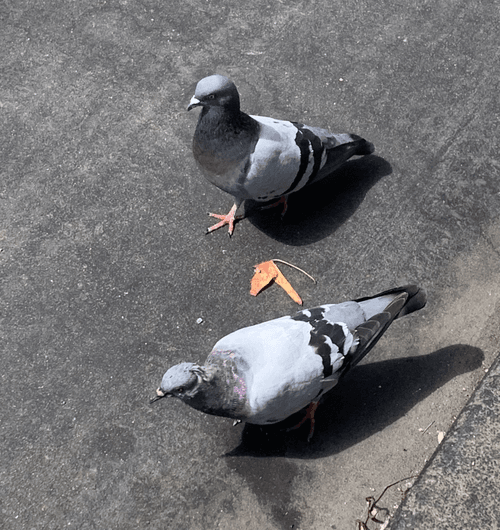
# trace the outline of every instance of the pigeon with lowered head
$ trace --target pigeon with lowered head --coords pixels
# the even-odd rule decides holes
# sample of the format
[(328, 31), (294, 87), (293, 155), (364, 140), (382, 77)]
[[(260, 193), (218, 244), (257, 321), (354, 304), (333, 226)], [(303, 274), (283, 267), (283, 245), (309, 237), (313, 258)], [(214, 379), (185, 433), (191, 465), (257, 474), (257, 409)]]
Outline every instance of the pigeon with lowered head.
[(199, 81), (187, 110), (198, 106), (202, 107), (193, 140), (193, 152), (195, 160), (205, 176), (212, 184), (235, 197), (235, 202), (228, 215), (209, 214), (221, 220), (207, 229), (207, 233), (229, 224), (229, 236), (233, 233), (237, 209), (245, 199), (265, 202), (273, 200), (284, 203), (284, 213), (288, 195), (327, 176), (355, 155), (370, 155), (374, 150), (373, 145), (359, 136), (352, 134), (335, 134), (323, 129), (294, 122), (258, 116), (251, 116), (241, 111), (239, 94), (233, 82), (226, 77), (217, 74), (206, 77)]
[(217, 342), (203, 365), (186, 362), (171, 367), (165, 374), (152, 402), (167, 396), (177, 397), (188, 405), (205, 413), (261, 425), (277, 423), (308, 406), (304, 420), (311, 420), (310, 439), (314, 428), (314, 413), (321, 397), (335, 386), (341, 377), (364, 358), (394, 320), (424, 307), (426, 303), (426, 292), (414, 284), (385, 291), (374, 296), (337, 304), (324, 305), (235, 331)]

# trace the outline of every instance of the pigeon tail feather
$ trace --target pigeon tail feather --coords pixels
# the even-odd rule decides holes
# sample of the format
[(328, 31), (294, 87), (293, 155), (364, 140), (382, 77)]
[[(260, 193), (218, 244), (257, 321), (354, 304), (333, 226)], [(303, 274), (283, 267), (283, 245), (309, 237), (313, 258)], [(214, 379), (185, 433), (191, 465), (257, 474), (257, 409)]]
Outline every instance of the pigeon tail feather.
[(392, 289), (382, 292), (377, 295), (356, 300), (362, 307), (366, 308), (373, 307), (380, 302), (387, 303), (384, 310), (369, 317), (366, 321), (355, 328), (354, 334), (358, 341), (357, 349), (346, 357), (346, 361), (341, 370), (341, 376), (359, 363), (370, 351), (378, 341), (392, 322), (396, 319), (423, 308), (426, 304), (427, 300), (426, 290), (415, 285), (409, 285), (401, 287)]
[(375, 150), (374, 145), (358, 135), (350, 133), (350, 135), (356, 142), (356, 156), (363, 156), (372, 154)]
[[(375, 149), (372, 143), (357, 135), (353, 134), (332, 135), (336, 139), (342, 139), (341, 143), (338, 143), (333, 147), (328, 148), (326, 155), (327, 157), (324, 165), (315, 177), (312, 178), (309, 183), (312, 184), (328, 176), (338, 169), (354, 156), (365, 156), (373, 153)], [(344, 140), (347, 136), (348, 141)]]
[(402, 293), (406, 293), (408, 297), (406, 302), (399, 313), (396, 318), (401, 317), (421, 309), (426, 305), (427, 299), (427, 294), (425, 289), (414, 284), (409, 284), (407, 285), (391, 289), (378, 293), (377, 295), (359, 298), (354, 301), (364, 306), (383, 298), (384, 297), (392, 297), (393, 300), (398, 295)]

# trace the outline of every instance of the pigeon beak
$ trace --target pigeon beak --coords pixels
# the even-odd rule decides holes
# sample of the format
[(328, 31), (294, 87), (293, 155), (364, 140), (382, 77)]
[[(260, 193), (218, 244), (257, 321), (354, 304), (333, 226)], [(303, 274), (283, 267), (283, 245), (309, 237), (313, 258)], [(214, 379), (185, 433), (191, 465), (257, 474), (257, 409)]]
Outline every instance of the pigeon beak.
[(156, 396), (150, 399), (150, 404), (151, 404), (169, 395), (170, 394), (164, 393), (159, 387), (156, 391)]
[(198, 99), (194, 96), (193, 96), (190, 101), (190, 103), (188, 107), (187, 108), (188, 111), (197, 106), (203, 105), (202, 104), (199, 99)]

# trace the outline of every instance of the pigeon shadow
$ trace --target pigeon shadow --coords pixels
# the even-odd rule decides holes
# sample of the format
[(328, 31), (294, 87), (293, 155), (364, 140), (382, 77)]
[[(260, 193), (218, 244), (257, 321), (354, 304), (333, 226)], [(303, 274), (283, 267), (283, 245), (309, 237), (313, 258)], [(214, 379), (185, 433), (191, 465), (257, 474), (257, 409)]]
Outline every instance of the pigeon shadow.
[(288, 201), (288, 209), (284, 217), (281, 217), (282, 209), (278, 207), (266, 209), (258, 202), (249, 200), (245, 201), (245, 217), (256, 227), (270, 237), (287, 245), (300, 246), (310, 244), (320, 240), (333, 232), (352, 216), (364, 199), (367, 192), (383, 177), (392, 173), (392, 166), (384, 159), (375, 155), (371, 155), (349, 161), (321, 181), (289, 196)]
[(296, 430), (290, 430), (303, 416), (303, 411), (292, 416), (283, 422), (268, 426), (246, 424), (243, 430), (240, 445), (224, 456), (252, 456), (257, 457), (282, 456), (309, 459), (320, 458), (341, 452), (382, 430), (402, 417), (417, 404), (456, 376), (472, 371), (480, 367), (485, 357), (481, 349), (467, 345), (456, 344), (427, 355), (388, 360), (358, 366), (341, 381), (323, 400), (315, 415), (316, 421), (313, 439), (308, 444), (307, 439), (309, 421)]

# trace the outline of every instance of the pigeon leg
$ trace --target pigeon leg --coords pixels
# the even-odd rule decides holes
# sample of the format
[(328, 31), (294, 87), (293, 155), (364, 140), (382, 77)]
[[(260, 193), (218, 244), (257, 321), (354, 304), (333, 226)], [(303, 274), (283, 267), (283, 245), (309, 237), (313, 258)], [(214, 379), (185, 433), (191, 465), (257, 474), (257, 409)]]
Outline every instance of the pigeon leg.
[(305, 414), (301, 421), (294, 426), (288, 429), (289, 431), (298, 429), (304, 423), (308, 420), (310, 421), (310, 428), (307, 440), (309, 443), (312, 438), (314, 433), (315, 425), (315, 420), (314, 416), (319, 404), (319, 400), (317, 401), (312, 401), (308, 406)]
[(221, 221), (211, 226), (207, 229), (206, 234), (214, 231), (226, 225), (229, 225), (229, 232), (230, 237), (233, 233), (234, 229), (234, 224), (236, 220), (241, 219), (236, 217), (236, 212), (241, 202), (235, 202), (233, 206), (227, 215), (219, 214), (209, 213), (209, 215), (218, 219), (221, 219)]
[(276, 207), (280, 205), (283, 205), (283, 207), (281, 215), (282, 219), (284, 217), (288, 208), (287, 196), (282, 196), (275, 202), (269, 205), (263, 206), (262, 209), (268, 209)]

